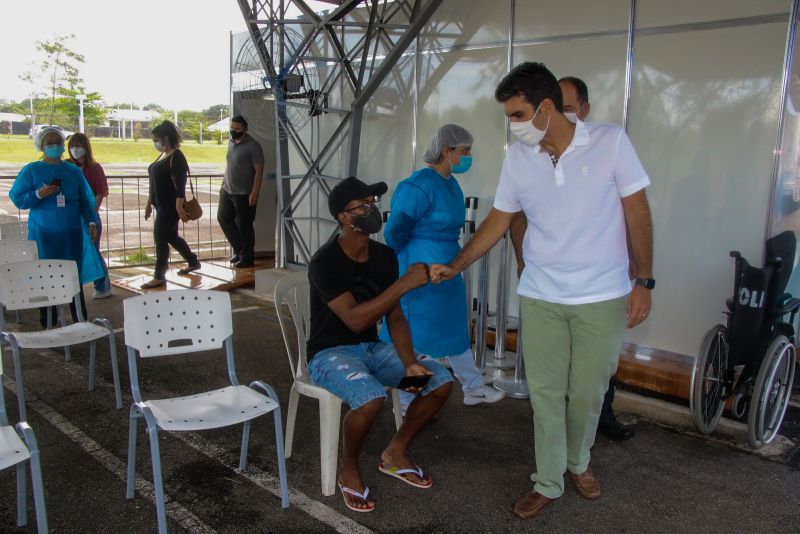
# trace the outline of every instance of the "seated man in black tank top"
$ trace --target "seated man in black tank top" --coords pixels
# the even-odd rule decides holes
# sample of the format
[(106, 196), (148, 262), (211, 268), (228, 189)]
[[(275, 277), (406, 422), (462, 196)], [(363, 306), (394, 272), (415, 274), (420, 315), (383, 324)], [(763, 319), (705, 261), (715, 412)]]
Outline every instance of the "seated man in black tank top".
[[(376, 198), (388, 189), (384, 182), (368, 185), (353, 177), (336, 184), (329, 196), (329, 209), (340, 225), (342, 232), (318, 250), (309, 265), (311, 325), (307, 349), (308, 369), (315, 382), (344, 400), (350, 407), (342, 422), (342, 450), (338, 483), (347, 507), (358, 512), (371, 512), (375, 506), (361, 477), (358, 465), (358, 454), (363, 440), (380, 410), (386, 395), (384, 386), (396, 387), (404, 376), (430, 376), (425, 386), (407, 389), (420, 395), (409, 405), (403, 424), (381, 454), (380, 471), (415, 487), (429, 488), (433, 481), (407, 457), (406, 452), (413, 438), (440, 409), (451, 392), (452, 378), (447, 370), (433, 361), (418, 361), (412, 347), (410, 330), (399, 304), (400, 296), (429, 282), (427, 266), (420, 264), (411, 266), (402, 278), (398, 278), (398, 261), (392, 249), (369, 238), (369, 234), (379, 232), (382, 222), (380, 212), (375, 205)], [(378, 341), (376, 323), (385, 316), (394, 345)]]

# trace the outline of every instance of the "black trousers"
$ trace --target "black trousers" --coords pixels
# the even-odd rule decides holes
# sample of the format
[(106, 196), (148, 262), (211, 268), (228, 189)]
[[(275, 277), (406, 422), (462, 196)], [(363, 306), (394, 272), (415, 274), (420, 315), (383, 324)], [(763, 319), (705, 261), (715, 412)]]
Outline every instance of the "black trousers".
[(178, 233), (179, 218), (174, 206), (160, 206), (154, 209), (156, 213), (153, 231), (156, 253), (156, 260), (154, 278), (159, 279), (164, 279), (168, 266), (170, 245), (178, 251), (185, 261), (191, 265), (197, 263), (197, 255), (193, 253), (188, 244)]
[(233, 250), (239, 257), (241, 261), (249, 262), (254, 260), (254, 251), (255, 237), (253, 223), (256, 213), (257, 206), (249, 206), (249, 195), (230, 194), (221, 188), (217, 216), (217, 220), (222, 230)]
[(615, 391), (614, 379), (612, 378), (609, 383), (609, 387), (605, 395), (604, 400), (599, 419), (599, 424), (612, 424), (616, 419), (612, 407)]
[[(79, 297), (82, 315), (85, 321), (89, 320), (85, 299), (82, 286), (81, 286)], [(47, 326), (47, 313), (48, 307), (40, 307), (40, 324), (44, 330)], [(56, 306), (51, 306), (48, 308), (52, 309), (52, 326), (58, 326), (58, 312)], [(78, 321), (77, 311), (73, 300), (69, 305), (74, 323)]]

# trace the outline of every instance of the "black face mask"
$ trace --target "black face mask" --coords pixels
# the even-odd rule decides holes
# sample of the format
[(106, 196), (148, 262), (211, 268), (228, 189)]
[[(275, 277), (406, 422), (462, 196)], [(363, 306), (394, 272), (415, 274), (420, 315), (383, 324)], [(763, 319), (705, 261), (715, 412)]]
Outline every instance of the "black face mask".
[(356, 230), (369, 234), (373, 234), (380, 231), (383, 223), (381, 215), (377, 208), (373, 208), (367, 213), (359, 216), (353, 217), (351, 226)]
[(240, 139), (244, 134), (244, 133), (245, 132), (241, 131), (230, 130), (229, 133), (230, 133), (230, 137), (234, 140)]

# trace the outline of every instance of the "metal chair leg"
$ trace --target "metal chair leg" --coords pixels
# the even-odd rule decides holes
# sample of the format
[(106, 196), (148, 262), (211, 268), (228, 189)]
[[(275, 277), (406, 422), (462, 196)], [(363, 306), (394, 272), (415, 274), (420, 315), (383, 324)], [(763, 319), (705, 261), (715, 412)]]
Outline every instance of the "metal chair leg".
[(115, 338), (113, 332), (109, 334), (111, 365), (115, 391), (115, 400), (117, 409), (121, 409), (123, 405), (121, 394), (120, 378), (119, 373), (116, 348)]
[(240, 454), (239, 471), (244, 471), (246, 467), (248, 448), (250, 432), (250, 427), (251, 421), (250, 420), (243, 422), (243, 430), (241, 446), (240, 450)]
[(138, 419), (142, 416), (135, 411), (134, 407), (131, 407), (129, 425), (128, 463), (127, 464), (126, 498), (131, 500), (134, 496), (135, 471), (136, 457), (137, 435)]
[(160, 457), (160, 451), (158, 439), (158, 427), (148, 421), (147, 433), (149, 438), (151, 453), (151, 459), (153, 475), (153, 483), (155, 491), (157, 511), (158, 528), (159, 534), (167, 534), (167, 529), (165, 504), (161, 466)]
[(92, 340), (90, 343), (90, 351), (89, 374), (88, 387), (89, 391), (93, 391), (95, 388), (95, 379), (96, 357), (96, 341)]
[(16, 479), (17, 501), (17, 526), (22, 527), (27, 525), (27, 491), (26, 468), (26, 462), (21, 462), (16, 465)]

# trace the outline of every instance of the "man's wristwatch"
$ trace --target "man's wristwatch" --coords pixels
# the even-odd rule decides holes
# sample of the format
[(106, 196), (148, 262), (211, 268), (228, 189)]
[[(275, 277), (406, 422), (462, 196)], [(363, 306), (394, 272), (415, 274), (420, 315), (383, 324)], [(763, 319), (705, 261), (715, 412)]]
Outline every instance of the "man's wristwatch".
[(655, 280), (651, 278), (635, 278), (635, 284), (639, 285), (651, 290), (655, 287)]

